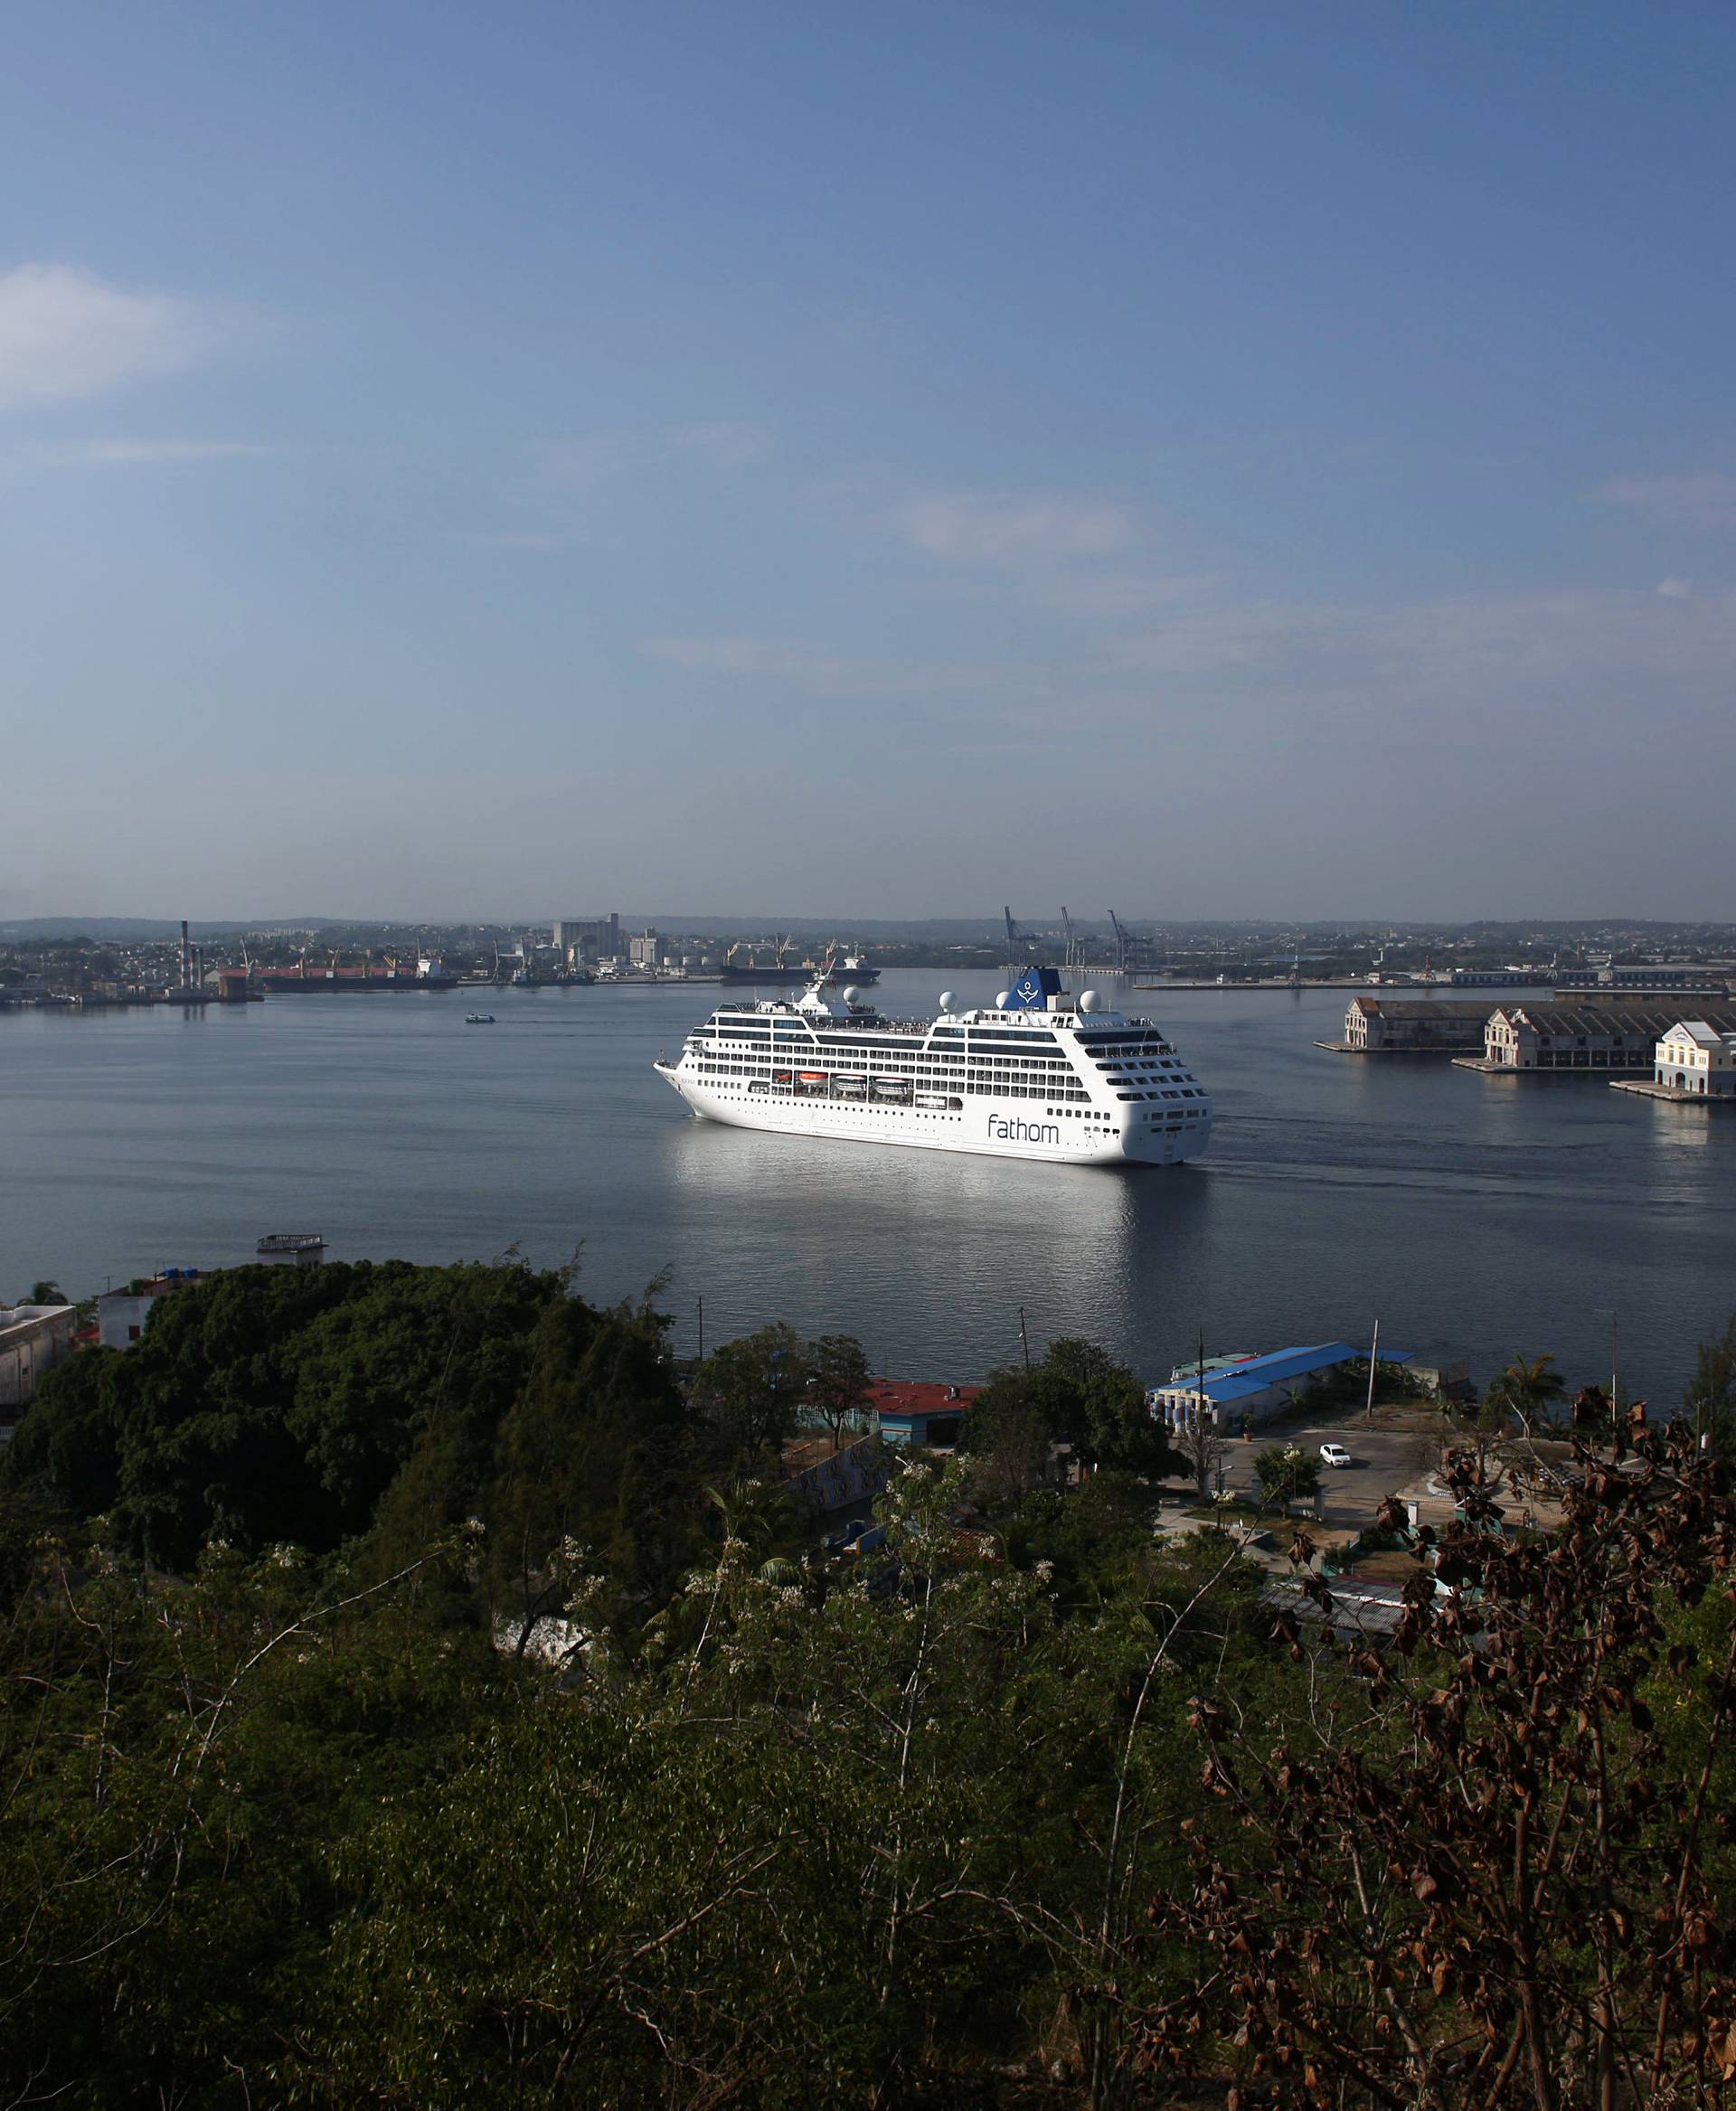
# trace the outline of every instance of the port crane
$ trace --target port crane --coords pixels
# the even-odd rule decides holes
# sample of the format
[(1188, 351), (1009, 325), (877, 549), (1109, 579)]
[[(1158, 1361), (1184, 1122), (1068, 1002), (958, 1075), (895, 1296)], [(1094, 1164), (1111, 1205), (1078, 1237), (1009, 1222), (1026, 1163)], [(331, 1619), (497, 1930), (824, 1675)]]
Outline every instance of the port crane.
[(1014, 920), (1009, 906), (1005, 906), (1004, 912), (1006, 945), (1006, 966), (1015, 973), (1022, 961), (1028, 961), (1037, 944), (1034, 935), (1027, 931)]
[(1083, 966), (1080, 950), (1067, 908), (1061, 905), (1061, 915), (1065, 944), (1064, 964), (1068, 970), (1071, 971)]

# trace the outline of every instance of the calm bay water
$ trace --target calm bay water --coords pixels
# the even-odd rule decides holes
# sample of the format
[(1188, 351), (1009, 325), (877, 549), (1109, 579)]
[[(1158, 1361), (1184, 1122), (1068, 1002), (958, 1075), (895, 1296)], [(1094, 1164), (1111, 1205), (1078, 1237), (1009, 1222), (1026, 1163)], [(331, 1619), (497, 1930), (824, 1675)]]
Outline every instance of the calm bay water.
[[(1480, 1378), (1513, 1352), (1553, 1352), (1574, 1382), (1608, 1375), (1612, 1315), (1619, 1315), (1622, 1380), (1662, 1405), (1677, 1399), (1698, 1339), (1722, 1328), (1736, 1302), (1736, 1117), (1617, 1094), (1598, 1082), (1487, 1080), (1434, 1060), (1335, 1057), (1312, 1045), (1342, 1031), (1342, 994), (1137, 993), (1127, 1005), (1159, 1016), (1218, 1102), (1212, 1151), (1184, 1169), (1127, 1173), (761, 1136), (693, 1121), (648, 1066), (718, 999), (704, 986), (491, 993), (494, 1028), (467, 1028), (463, 994), (290, 998), (183, 1017), (177, 1011), (0, 1012), (0, 1297), (48, 1275), (76, 1296), (165, 1265), (213, 1267), (247, 1259), (262, 1231), (318, 1230), (335, 1258), (488, 1258), (513, 1246), (538, 1265), (564, 1261), (582, 1243), (581, 1288), (595, 1299), (635, 1294), (663, 1272), (682, 1350), (693, 1350), (701, 1296), (708, 1345), (769, 1319), (860, 1334), (882, 1372), (958, 1379), (1017, 1357), (1021, 1304), (1035, 1345), (1061, 1332), (1089, 1334), (1156, 1378), (1193, 1352), (1201, 1328), (1212, 1351), (1369, 1335), (1434, 1360), (1467, 1356)], [(942, 978), (933, 971), (885, 975), (877, 996), (888, 1013), (929, 1015)], [(962, 1002), (989, 1001), (996, 977), (959, 977)]]

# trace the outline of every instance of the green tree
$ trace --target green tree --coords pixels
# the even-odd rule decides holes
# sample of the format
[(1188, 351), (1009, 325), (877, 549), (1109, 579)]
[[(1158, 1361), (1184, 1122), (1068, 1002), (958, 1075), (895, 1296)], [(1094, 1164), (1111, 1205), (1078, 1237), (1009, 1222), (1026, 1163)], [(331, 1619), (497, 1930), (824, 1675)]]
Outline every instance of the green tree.
[(64, 1305), (71, 1303), (59, 1285), (51, 1279), (39, 1279), (33, 1283), (23, 1302), (33, 1305)]
[(1321, 1475), (1318, 1461), (1296, 1445), (1270, 1446), (1260, 1453), (1255, 1463), (1261, 1509), (1282, 1510), (1293, 1502), (1314, 1496), (1319, 1491)]
[(788, 1324), (775, 1323), (723, 1345), (701, 1364), (693, 1382), (693, 1403), (726, 1459), (748, 1459), (780, 1447), (795, 1432), (801, 1401), (812, 1373), (807, 1346)]
[[(665, 1352), (665, 1321), (644, 1305), (598, 1311), (575, 1298), (546, 1306), (535, 1320), (526, 1378), (501, 1421), (489, 1452), (493, 1471), (481, 1508), (488, 1530), (486, 1570), (495, 1616), (514, 1622), (521, 1654), (540, 1618), (568, 1613), (574, 1590), (584, 1590), (606, 1561), (636, 1588), (671, 1581), (670, 1572), (654, 1553), (647, 1565), (644, 1542), (630, 1553), (619, 1533), (622, 1496), (628, 1479), (638, 1473), (642, 1448), (663, 1437), (679, 1445), (691, 1422)], [(698, 1461), (688, 1456), (679, 1487), (664, 1490), (660, 1503), (685, 1508), (690, 1525), (697, 1523)], [(454, 1488), (455, 1505), (476, 1499), (474, 1483)]]
[(873, 1379), (866, 1355), (859, 1340), (845, 1334), (826, 1334), (812, 1343), (807, 1352), (809, 1400), (835, 1443), (840, 1443), (846, 1429), (853, 1428), (868, 1403)]
[(1137, 1374), (1095, 1345), (1076, 1337), (1057, 1338), (1031, 1371), (1006, 1369), (994, 1372), (967, 1414), (961, 1443), (986, 1461), (995, 1461), (988, 1476), (1005, 1483), (1005, 1494), (1028, 1493), (1048, 1476), (1047, 1456), (1053, 1447), (1066, 1446), (1073, 1461), (1085, 1468), (1109, 1467), (1156, 1479), (1186, 1467), (1147, 1406)]
[(1549, 1421), (1556, 1406), (1566, 1397), (1566, 1383), (1553, 1367), (1554, 1358), (1547, 1354), (1530, 1359), (1515, 1353), (1492, 1383), (1487, 1403), (1497, 1411), (1504, 1410), (1516, 1418), (1528, 1434), (1540, 1423)]
[(1071, 1445), (1076, 1458), (1088, 1466), (1109, 1466), (1158, 1477), (1176, 1465), (1162, 1428), (1151, 1415), (1138, 1375), (1095, 1344), (1073, 1336), (1054, 1340), (1033, 1373), (1036, 1397), (1043, 1405), (1058, 1438)]

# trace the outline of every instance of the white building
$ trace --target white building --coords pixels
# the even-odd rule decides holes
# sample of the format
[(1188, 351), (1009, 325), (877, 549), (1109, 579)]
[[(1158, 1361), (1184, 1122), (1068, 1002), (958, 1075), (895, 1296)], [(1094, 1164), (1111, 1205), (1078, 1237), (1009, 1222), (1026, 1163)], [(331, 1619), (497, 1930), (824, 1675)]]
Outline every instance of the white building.
[(0, 1410), (21, 1408), (33, 1399), (42, 1374), (71, 1353), (77, 1313), (72, 1305), (0, 1305)]
[(1654, 1082), (1659, 1086), (1708, 1097), (1736, 1096), (1736, 1032), (1722, 1032), (1703, 1019), (1676, 1022), (1657, 1041), (1655, 1052)]
[(118, 1288), (103, 1294), (99, 1298), (99, 1339), (103, 1347), (125, 1350), (138, 1341), (158, 1299), (205, 1279), (197, 1268), (169, 1268), (157, 1277), (135, 1279)]

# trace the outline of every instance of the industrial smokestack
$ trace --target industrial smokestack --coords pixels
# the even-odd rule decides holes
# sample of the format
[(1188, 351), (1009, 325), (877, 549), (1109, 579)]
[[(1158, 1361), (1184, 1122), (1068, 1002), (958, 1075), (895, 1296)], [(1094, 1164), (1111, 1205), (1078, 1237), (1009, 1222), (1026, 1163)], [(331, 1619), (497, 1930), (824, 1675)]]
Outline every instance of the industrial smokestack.
[(184, 991), (191, 985), (191, 960), (188, 919), (182, 919), (180, 925), (180, 983)]

